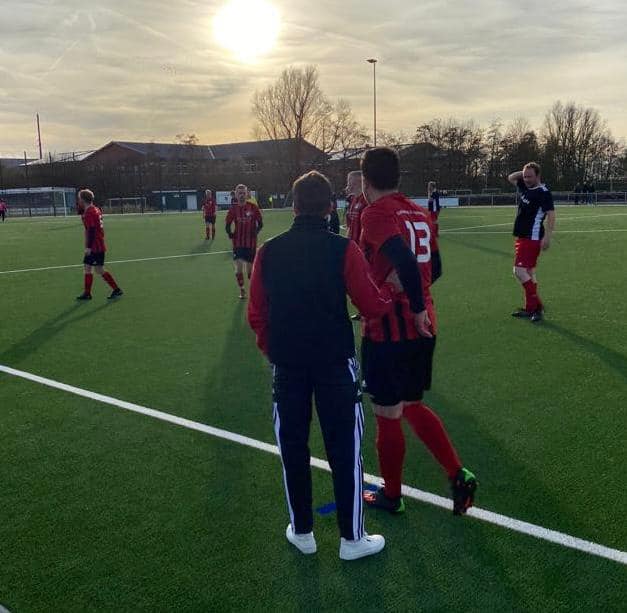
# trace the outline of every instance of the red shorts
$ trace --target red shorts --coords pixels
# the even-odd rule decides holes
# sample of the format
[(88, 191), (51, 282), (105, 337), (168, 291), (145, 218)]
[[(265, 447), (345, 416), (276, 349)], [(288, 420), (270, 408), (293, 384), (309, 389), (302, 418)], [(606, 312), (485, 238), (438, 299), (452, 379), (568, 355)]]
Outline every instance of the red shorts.
[(524, 238), (516, 238), (515, 243), (515, 251), (514, 266), (532, 269), (536, 267), (538, 258), (541, 250), (541, 240), (535, 240)]

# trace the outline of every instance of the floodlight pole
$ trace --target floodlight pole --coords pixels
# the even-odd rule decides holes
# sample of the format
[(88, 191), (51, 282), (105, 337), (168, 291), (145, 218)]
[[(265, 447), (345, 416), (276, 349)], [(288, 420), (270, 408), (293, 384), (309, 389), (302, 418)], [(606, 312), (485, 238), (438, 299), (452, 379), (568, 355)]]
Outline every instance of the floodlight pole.
[(373, 115), (374, 133), (373, 138), (375, 148), (377, 145), (377, 109), (376, 86), (376, 65), (378, 60), (375, 58), (370, 58), (365, 61), (373, 65)]

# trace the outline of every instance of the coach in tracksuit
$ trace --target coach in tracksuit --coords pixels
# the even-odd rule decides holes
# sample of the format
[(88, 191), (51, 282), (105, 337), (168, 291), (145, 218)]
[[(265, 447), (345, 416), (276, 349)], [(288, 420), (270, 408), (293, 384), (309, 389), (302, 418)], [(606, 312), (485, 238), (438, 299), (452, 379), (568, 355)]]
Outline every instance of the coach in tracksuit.
[(289, 230), (265, 243), (257, 255), (252, 275), (248, 320), (257, 335), (257, 344), (273, 365), (273, 413), (275, 433), (282, 460), (284, 482), (290, 519), (286, 532), (287, 540), (304, 554), (316, 553), (317, 548), (313, 533), (312, 490), (308, 440), (314, 398), (332, 474), (340, 535), (340, 558), (350, 560), (377, 553), (386, 545), (383, 536), (366, 534), (363, 526), (361, 445), (364, 423), (361, 399), (359, 368), (356, 360), (353, 332), (347, 309), (346, 294), (367, 317), (381, 316), (392, 308), (388, 287), (378, 290), (371, 278), (365, 257), (354, 242), (330, 232), (325, 218), (330, 213), (332, 189), (327, 178), (318, 172), (309, 172), (298, 179), (293, 186), (295, 220)]

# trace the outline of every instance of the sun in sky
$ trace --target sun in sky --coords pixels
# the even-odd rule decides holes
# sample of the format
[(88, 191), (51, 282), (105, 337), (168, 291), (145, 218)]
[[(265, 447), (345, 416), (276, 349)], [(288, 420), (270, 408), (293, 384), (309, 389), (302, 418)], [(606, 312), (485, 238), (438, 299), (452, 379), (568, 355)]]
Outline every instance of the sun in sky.
[(279, 13), (275, 6), (264, 0), (231, 0), (219, 10), (213, 21), (213, 31), (215, 40), (223, 47), (232, 52), (237, 59), (246, 63), (254, 62), (274, 48), (279, 31), (280, 23)]

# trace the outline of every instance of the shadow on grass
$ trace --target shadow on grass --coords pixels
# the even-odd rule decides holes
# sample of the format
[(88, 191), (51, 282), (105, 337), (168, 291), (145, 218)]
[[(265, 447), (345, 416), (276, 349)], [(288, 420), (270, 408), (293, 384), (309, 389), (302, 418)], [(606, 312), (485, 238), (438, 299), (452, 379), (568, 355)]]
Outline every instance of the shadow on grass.
[(561, 326), (551, 321), (542, 321), (542, 327), (553, 331), (578, 346), (578, 348), (596, 356), (615, 371), (627, 382), (627, 356), (619, 352), (609, 348), (593, 340), (584, 337)]
[(462, 239), (459, 237), (463, 234), (461, 233), (446, 233), (440, 239), (444, 238), (446, 241), (450, 241), (458, 244), (464, 247), (477, 250), (492, 255), (496, 255), (500, 257), (505, 257), (508, 259), (513, 261), (514, 256), (513, 251), (507, 251), (486, 246), (483, 242), (479, 242), (466, 239)]
[[(0, 353), (0, 363), (10, 366), (15, 366), (59, 334), (69, 326), (96, 315), (101, 311), (111, 306), (114, 301), (108, 301), (93, 309), (91, 303), (77, 302), (52, 318), (43, 323), (20, 340)], [(71, 317), (79, 311), (83, 311), (76, 316)]]
[(208, 253), (212, 252), (215, 241), (207, 240), (203, 240), (195, 245), (195, 246), (188, 252), (192, 254), (199, 253)]

